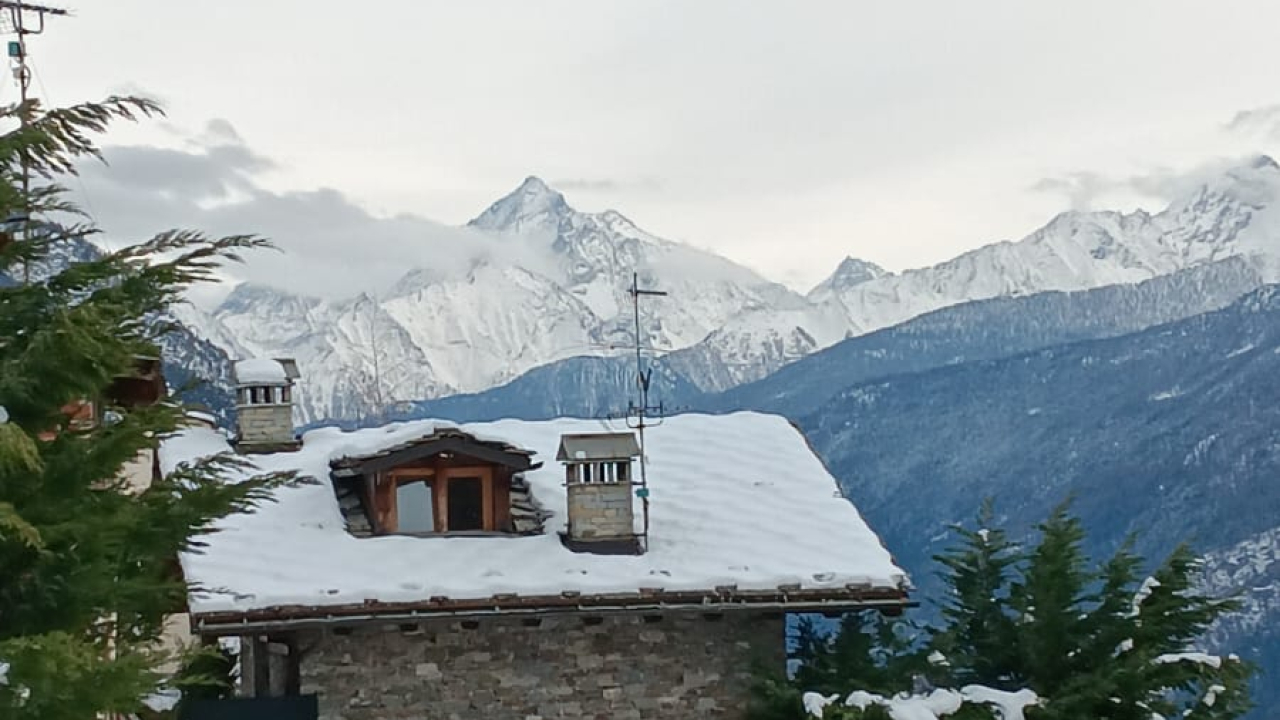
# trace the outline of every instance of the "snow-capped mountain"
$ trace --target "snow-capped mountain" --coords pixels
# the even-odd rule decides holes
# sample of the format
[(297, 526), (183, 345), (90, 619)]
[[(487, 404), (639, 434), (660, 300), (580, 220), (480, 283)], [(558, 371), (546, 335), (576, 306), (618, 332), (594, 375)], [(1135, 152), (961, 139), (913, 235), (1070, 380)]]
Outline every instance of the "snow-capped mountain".
[(883, 268), (871, 262), (847, 256), (831, 275), (812, 289), (807, 297), (813, 302), (823, 302), (826, 298), (843, 290), (891, 274)]
[[(974, 300), (1047, 291), (1069, 291), (1139, 281), (1242, 254), (1256, 260), (1269, 281), (1279, 278), (1276, 258), (1280, 256), (1280, 166), (1265, 155), (1220, 173), (1158, 214), (1066, 211), (1021, 241), (990, 244), (934, 266), (892, 274), (850, 259), (808, 295), (809, 307), (799, 314), (792, 308), (743, 314), (708, 338), (716, 353), (741, 353), (741, 348), (761, 348), (761, 358), (775, 357), (777, 348), (787, 348), (787, 360), (845, 338), (894, 325), (935, 309)], [(763, 377), (779, 365), (763, 364), (725, 379), (737, 384)], [(723, 390), (729, 386), (717, 383), (704, 389)]]
[(805, 298), (724, 258), (648, 234), (617, 212), (585, 213), (572, 209), (562, 195), (532, 176), (469, 223), (471, 229), (498, 237), (504, 250), (475, 256), (461, 273), (442, 271), (427, 257), (382, 294), (336, 301), (304, 297), (261, 286), (241, 285), (212, 314), (213, 326), (192, 320), (215, 343), (220, 336), (234, 338), (233, 355), (294, 356), (302, 369), (301, 420), (360, 417), (399, 402), (483, 390), (509, 380), (537, 366), (574, 356), (620, 354), (633, 343), (634, 321), (629, 289), (637, 272), (641, 288), (661, 288), (670, 298), (646, 298), (640, 313), (646, 345), (660, 351), (691, 347), (744, 310), (806, 305)]
[(257, 286), (238, 287), (206, 321), (192, 321), (202, 335), (234, 355), (295, 356), (303, 371), (302, 418), (351, 417), (389, 402), (475, 392), (509, 381), (533, 368), (573, 356), (617, 354), (632, 341), (631, 274), (638, 273), (641, 286), (664, 289), (669, 295), (642, 303), (642, 328), (647, 346), (664, 354), (703, 391), (716, 391), (761, 378), (781, 366), (841, 340), (895, 324), (930, 311), (968, 301), (1053, 290), (1067, 291), (1140, 281), (1236, 255), (1250, 256), (1271, 280), (1280, 264), (1280, 223), (1275, 201), (1280, 189), (1280, 165), (1264, 156), (1224, 171), (1159, 213), (1067, 212), (1020, 241), (990, 244), (931, 267), (893, 273), (851, 257), (806, 295), (796, 293), (722, 257), (651, 235), (617, 212), (586, 213), (573, 209), (562, 195), (532, 176), (469, 223), (469, 229), (495, 237), (499, 250), (474, 257), (460, 270), (445, 270), (428, 257), (383, 293), (336, 301), (303, 297)]

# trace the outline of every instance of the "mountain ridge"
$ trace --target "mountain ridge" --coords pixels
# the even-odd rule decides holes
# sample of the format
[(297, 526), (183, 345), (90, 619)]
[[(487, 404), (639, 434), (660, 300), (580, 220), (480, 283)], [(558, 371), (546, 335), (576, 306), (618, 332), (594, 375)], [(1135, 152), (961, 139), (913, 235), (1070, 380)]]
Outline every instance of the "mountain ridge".
[[(260, 288), (232, 292), (212, 316), (222, 327), (192, 328), (215, 344), (227, 336), (238, 342), (226, 351), (297, 357), (302, 370), (302, 420), (335, 417), (370, 403), (356, 386), (386, 386), (377, 395), (412, 401), (482, 391), (509, 381), (534, 368), (579, 355), (609, 357), (634, 343), (629, 290), (635, 272), (643, 285), (670, 293), (641, 306), (642, 332), (651, 351), (671, 355), (681, 374), (704, 392), (717, 392), (760, 379), (781, 367), (845, 339), (894, 325), (927, 312), (972, 300), (1137, 282), (1234, 256), (1248, 256), (1269, 279), (1278, 276), (1280, 249), (1280, 167), (1264, 156), (1224, 170), (1158, 212), (1064, 211), (1024, 238), (981, 246), (937, 265), (892, 274), (867, 261), (845, 258), (830, 276), (803, 296), (721, 256), (649, 234), (619, 212), (583, 213), (534, 175), (470, 220), (467, 227), (496, 236), (509, 251), (474, 258), (463, 274), (432, 266), (428, 257), (384, 290), (370, 294), (379, 311), (352, 301), (306, 298)], [(370, 345), (382, 347), (397, 372), (371, 380)], [(379, 316), (375, 319), (353, 316), (357, 311)], [(353, 332), (361, 324), (377, 332)], [(342, 381), (353, 376), (366, 377), (359, 383)]]

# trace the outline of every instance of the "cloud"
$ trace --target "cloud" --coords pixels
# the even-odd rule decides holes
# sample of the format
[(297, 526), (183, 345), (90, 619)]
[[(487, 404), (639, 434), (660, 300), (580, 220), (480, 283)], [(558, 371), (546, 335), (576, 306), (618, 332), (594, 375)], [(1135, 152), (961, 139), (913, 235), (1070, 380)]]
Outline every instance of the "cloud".
[(1043, 178), (1029, 186), (1032, 191), (1063, 195), (1068, 199), (1073, 209), (1082, 210), (1093, 209), (1099, 202), (1120, 194), (1137, 195), (1169, 202), (1205, 176), (1199, 171), (1182, 175), (1167, 167), (1157, 167), (1146, 172), (1124, 176), (1113, 176), (1092, 172), (1079, 171), (1067, 173), (1061, 176)]
[(199, 230), (211, 235), (254, 234), (270, 238), (283, 252), (252, 252), (244, 265), (227, 268), (233, 279), (259, 283), (310, 296), (336, 298), (383, 291), (413, 269), (436, 269), (455, 275), (480, 262), (512, 259), (535, 268), (547, 260), (532, 249), (465, 228), (444, 225), (412, 214), (378, 218), (338, 190), (330, 188), (278, 191), (264, 187), (260, 177), (276, 164), (246, 145), (228, 122), (211, 123), (200, 137), (179, 149), (144, 146), (115, 146), (104, 148), (105, 163), (90, 163), (80, 168), (83, 190), (108, 243), (114, 246), (136, 242), (172, 227)]
[(1167, 167), (1157, 167), (1138, 173), (1123, 175), (1112, 175), (1089, 172), (1071, 172), (1063, 175), (1043, 178), (1032, 184), (1029, 189), (1033, 191), (1064, 195), (1070, 202), (1074, 210), (1089, 210), (1120, 198), (1130, 199), (1135, 196), (1168, 204), (1195, 191), (1206, 184), (1229, 175), (1239, 176), (1241, 171), (1247, 173), (1250, 166), (1257, 167), (1259, 162), (1273, 162), (1264, 156), (1253, 154), (1242, 157), (1223, 157), (1201, 163), (1183, 171)]
[(206, 124), (204, 137), (215, 144), (222, 142), (239, 143), (243, 143), (243, 140), (232, 124), (228, 120), (221, 118), (214, 118)]
[(609, 193), (640, 190), (649, 191), (656, 191), (662, 189), (662, 183), (655, 178), (622, 179), (602, 177), (603, 178), (572, 178), (553, 180), (550, 185), (560, 191), (575, 191)]
[(1248, 137), (1280, 141), (1280, 103), (1239, 111), (1226, 123), (1225, 127), (1229, 132)]

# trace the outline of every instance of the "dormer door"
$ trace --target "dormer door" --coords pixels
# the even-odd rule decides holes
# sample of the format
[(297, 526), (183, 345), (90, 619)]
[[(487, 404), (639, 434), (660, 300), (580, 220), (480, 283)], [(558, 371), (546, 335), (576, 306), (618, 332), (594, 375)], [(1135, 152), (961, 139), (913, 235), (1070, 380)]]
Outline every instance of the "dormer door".
[(453, 532), (485, 530), (485, 484), (481, 477), (469, 477), (451, 476), (448, 480), (448, 529)]

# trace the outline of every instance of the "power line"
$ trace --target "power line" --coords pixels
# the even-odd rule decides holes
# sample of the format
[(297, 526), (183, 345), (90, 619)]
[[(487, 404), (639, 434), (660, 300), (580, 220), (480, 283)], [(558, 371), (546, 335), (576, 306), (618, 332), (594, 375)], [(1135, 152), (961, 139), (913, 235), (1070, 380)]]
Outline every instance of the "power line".
[[(80, 174), (77, 172), (72, 175), (80, 189), (90, 218), (94, 225), (98, 225), (98, 217), (86, 184)], [(37, 67), (33, 64), (28, 64), (40, 88), (40, 90), (46, 102), (50, 106), (54, 106), (55, 104), (51, 94), (48, 90)], [(107, 247), (109, 251), (113, 245), (108, 244)]]

